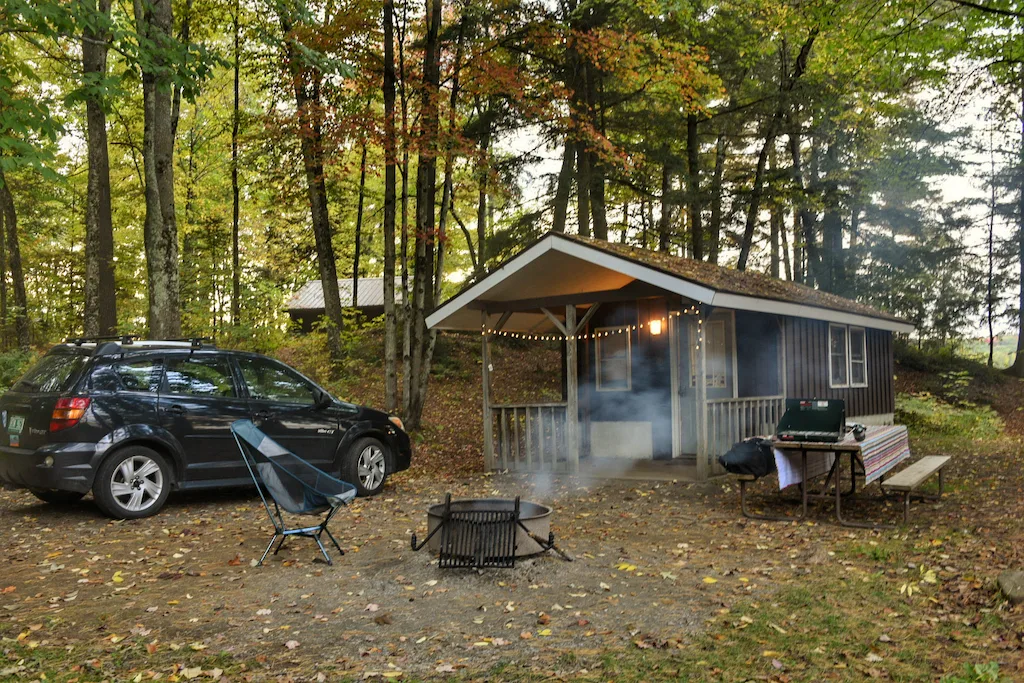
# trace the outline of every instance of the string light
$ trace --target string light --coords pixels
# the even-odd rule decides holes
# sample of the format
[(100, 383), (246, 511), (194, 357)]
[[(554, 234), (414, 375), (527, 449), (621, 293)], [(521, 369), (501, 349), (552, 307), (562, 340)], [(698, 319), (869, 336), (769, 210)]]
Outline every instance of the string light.
[[(481, 336), (502, 337), (520, 340), (535, 341), (561, 341), (568, 340), (572, 341), (597, 339), (619, 334), (641, 330), (645, 329), (645, 323), (627, 325), (614, 329), (575, 335), (522, 333), (483, 327), (481, 329)], [(695, 305), (681, 311), (670, 311), (668, 317), (680, 317), (684, 315), (698, 315), (698, 326), (703, 325), (699, 310)], [(666, 319), (661, 317), (660, 322), (665, 323)]]

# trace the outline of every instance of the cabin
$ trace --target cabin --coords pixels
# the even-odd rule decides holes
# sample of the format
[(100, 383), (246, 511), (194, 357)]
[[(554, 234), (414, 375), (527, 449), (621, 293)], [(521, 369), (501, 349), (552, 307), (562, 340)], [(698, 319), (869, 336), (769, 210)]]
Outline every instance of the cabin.
[[(307, 282), (286, 301), (284, 308), (294, 326), (303, 332), (309, 333), (318, 321), (324, 316), (325, 310), (322, 280), (312, 280)], [(360, 278), (358, 284), (358, 302), (353, 303), (353, 282), (351, 278), (338, 280), (339, 291), (342, 307), (347, 308), (355, 307), (364, 318), (373, 319), (384, 314), (384, 280), (381, 276), (374, 278)], [(397, 303), (402, 301), (401, 279), (396, 277), (395, 296)]]
[[(471, 331), (480, 334), (482, 346), (484, 460), (488, 470), (578, 472), (591, 466), (644, 461), (677, 464), (687, 477), (698, 481), (723, 472), (716, 458), (745, 437), (774, 433), (787, 397), (839, 398), (846, 401), (847, 420), (868, 424), (892, 424), (894, 411), (893, 334), (913, 332), (914, 325), (861, 303), (759, 273), (730, 269), (673, 255), (561, 233), (549, 233), (435, 309), (426, 322), (433, 329)], [(491, 403), (491, 342), (502, 337), (562, 343), (563, 400), (511, 405)]]

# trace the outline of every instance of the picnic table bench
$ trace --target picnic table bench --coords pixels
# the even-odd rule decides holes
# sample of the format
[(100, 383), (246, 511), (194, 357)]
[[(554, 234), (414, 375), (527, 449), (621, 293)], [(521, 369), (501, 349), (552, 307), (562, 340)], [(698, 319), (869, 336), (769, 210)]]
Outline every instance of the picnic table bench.
[(926, 456), (889, 478), (882, 481), (881, 486), (885, 489), (904, 493), (904, 523), (909, 522), (910, 499), (912, 494), (928, 479), (937, 472), (939, 490), (937, 496), (924, 496), (935, 499), (941, 497), (943, 490), (943, 469), (950, 460), (950, 456)]

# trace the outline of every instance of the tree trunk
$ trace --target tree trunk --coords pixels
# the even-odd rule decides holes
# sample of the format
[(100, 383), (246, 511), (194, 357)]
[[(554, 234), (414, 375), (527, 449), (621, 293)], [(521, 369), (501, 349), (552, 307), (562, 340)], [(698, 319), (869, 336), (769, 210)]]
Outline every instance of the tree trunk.
[(437, 150), (439, 127), (438, 99), (440, 83), (440, 34), (442, 5), (441, 0), (426, 0), (426, 30), (424, 42), (423, 83), (420, 105), (420, 136), (417, 166), (416, 193), (416, 244), (414, 266), (413, 318), (411, 328), (411, 363), (409, 413), (406, 417), (408, 429), (415, 430), (419, 426), (425, 401), (429, 371), (432, 333), (426, 329), (425, 318), (433, 307), (432, 277), (436, 230), (435, 201)]
[(298, 48), (292, 41), (292, 18), (285, 9), (279, 18), (286, 46), (286, 59), (292, 80), (299, 124), (300, 145), (305, 171), (308, 198), (311, 210), (311, 221), (317, 249), (319, 273), (323, 290), (329, 354), (336, 362), (342, 358), (342, 352), (340, 331), (343, 323), (336, 262), (332, 239), (323, 161), (322, 132), (322, 117), (319, 86), (321, 75), (315, 67), (303, 68), (303, 57)]
[(437, 254), (434, 275), (434, 288), (433, 299), (435, 303), (441, 301), (446, 245), (447, 247), (447, 226), (448, 216), (454, 201), (454, 152), (456, 133), (456, 114), (460, 89), (460, 75), (467, 17), (464, 13), (460, 20), (453, 67), (452, 84), (449, 100), (448, 125), (445, 148), (443, 189), (438, 221)]
[(6, 235), (6, 245), (11, 275), (14, 298), (14, 318), (15, 336), (18, 347), (27, 350), (31, 344), (30, 330), (27, 309), (27, 297), (23, 270), (21, 261), (16, 212), (12, 192), (1, 167), (0, 169), (0, 209), (4, 214), (4, 226)]
[[(996, 186), (995, 161), (992, 130), (990, 127), (990, 177), (989, 181), (990, 187), (990, 198), (987, 240), (987, 269), (986, 292), (986, 315), (988, 331), (988, 355), (987, 364), (990, 369), (994, 366), (994, 310), (995, 306), (994, 285), (994, 270), (995, 260), (994, 237), (994, 218), (997, 207), (996, 196)], [(1024, 116), (1022, 116), (1022, 127), (1024, 127)], [(1024, 135), (1021, 142), (1024, 143)]]
[(172, 86), (167, 74), (169, 67), (161, 46), (170, 41), (173, 24), (171, 0), (134, 0), (135, 17), (139, 34), (156, 47), (146, 61), (142, 73), (144, 120), (143, 161), (144, 168), (146, 215), (144, 225), (144, 238), (147, 261), (148, 289), (148, 318), (150, 335), (155, 338), (173, 338), (181, 336), (181, 315), (180, 311), (178, 241), (174, 197)]
[(241, 323), (240, 280), (239, 224), (240, 212), (240, 194), (238, 165), (239, 149), (240, 103), (240, 0), (235, 0), (233, 20), (234, 59), (233, 68), (233, 99), (231, 153), (232, 215), (232, 279), (231, 322), (235, 327)]
[(708, 261), (713, 264), (717, 264), (719, 259), (721, 243), (723, 192), (723, 181), (725, 162), (728, 151), (727, 135), (723, 132), (718, 135), (716, 143), (715, 165), (711, 189), (710, 244)]
[(799, 264), (797, 271), (800, 275), (798, 283), (816, 277), (821, 268), (820, 255), (817, 247), (816, 232), (816, 218), (807, 201), (807, 190), (802, 170), (801, 140), (798, 123), (792, 119), (788, 136), (793, 183), (796, 189), (796, 204), (794, 209), (799, 220), (800, 234), (797, 240), (797, 223), (794, 219), (794, 229), (797, 260)]
[(591, 187), (590, 156), (586, 150), (586, 143), (581, 140), (576, 143), (577, 173), (576, 183), (577, 189), (577, 209), (578, 231), (579, 235), (587, 237), (591, 236), (590, 221), (590, 191)]
[(552, 230), (564, 234), (566, 222), (568, 206), (570, 196), (575, 157), (575, 146), (567, 134), (564, 145), (561, 168), (558, 176), (555, 197), (553, 203), (553, 209)]
[(4, 206), (0, 203), (0, 351), (7, 350), (9, 346), (9, 319), (8, 296), (7, 269), (6, 228), (6, 211)]
[(1021, 131), (1018, 173), (1018, 182), (1017, 243), (1017, 250), (1019, 273), (1018, 326), (1018, 337), (1016, 353), (1014, 363), (1007, 371), (1014, 376), (1024, 378), (1024, 77), (1022, 77), (1021, 104)]
[(838, 167), (838, 142), (832, 139), (826, 152), (826, 168), (824, 195), (825, 210), (822, 225), (823, 250), (822, 259), (822, 277), (817, 284), (825, 290), (837, 294), (845, 294), (845, 282), (844, 253), (842, 237), (843, 229), (840, 202), (840, 192), (837, 179)]
[[(770, 200), (770, 275), (777, 279), (780, 274), (780, 247), (781, 233), (783, 229), (783, 217), (782, 208), (777, 197), (773, 195)], [(773, 144), (769, 157), (770, 169), (773, 176), (777, 175), (778, 167), (778, 161), (775, 146)]]
[[(106, 75), (109, 31), (98, 31), (88, 27), (83, 30), (82, 50), (83, 80), (89, 88), (86, 105), (88, 175), (86, 203), (85, 231), (84, 334), (93, 336), (114, 334), (117, 330), (116, 297), (113, 251), (114, 251), (111, 205), (108, 148), (105, 115), (101, 81)], [(92, 0), (87, 6), (97, 23), (109, 21), (111, 0)]]
[(737, 265), (737, 270), (745, 270), (753, 242), (754, 234), (759, 220), (761, 199), (763, 194), (763, 185), (768, 154), (775, 141), (774, 117), (769, 123), (764, 143), (759, 153), (749, 201)]
[(661, 215), (659, 219), (658, 234), (659, 238), (658, 247), (658, 251), (668, 251), (670, 246), (670, 236), (672, 207), (671, 200), (672, 189), (671, 185), (672, 181), (672, 174), (667, 160), (662, 167), (661, 192)]
[(689, 205), (689, 210), (692, 258), (703, 261), (704, 255), (704, 239), (702, 221), (702, 211), (700, 189), (700, 166), (698, 128), (698, 121), (695, 113), (690, 113), (687, 118), (687, 146)]
[(478, 280), (482, 278), (486, 272), (486, 253), (488, 217), (488, 196), (489, 174), (488, 158), (490, 139), (490, 126), (489, 122), (480, 140), (480, 156), (478, 164), (478, 193), (477, 216), (477, 243), (476, 276)]
[(354, 239), (354, 252), (352, 276), (352, 306), (357, 309), (359, 305), (358, 292), (358, 286), (360, 274), (361, 239), (364, 208), (367, 156), (367, 145), (364, 137), (361, 145), (360, 178), (357, 205), (357, 214)]
[(395, 109), (396, 89), (394, 43), (394, 0), (384, 0), (383, 13), (384, 51), (383, 94), (384, 102), (384, 135), (385, 179), (383, 217), (384, 247), (384, 298), (385, 332), (384, 364), (385, 368), (385, 410), (390, 413), (398, 410), (397, 359), (397, 347), (398, 325), (396, 313), (395, 286), (396, 261), (395, 242), (396, 204), (396, 174), (397, 152), (395, 122)]

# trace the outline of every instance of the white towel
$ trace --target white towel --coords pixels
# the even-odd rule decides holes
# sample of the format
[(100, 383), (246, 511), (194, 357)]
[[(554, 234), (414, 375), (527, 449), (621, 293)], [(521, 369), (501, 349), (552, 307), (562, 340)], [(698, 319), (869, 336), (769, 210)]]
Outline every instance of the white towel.
[[(796, 450), (773, 448), (778, 474), (780, 491), (791, 485), (801, 483), (803, 475), (800, 451)], [(831, 452), (810, 451), (807, 455), (807, 473), (809, 479), (826, 474), (830, 471), (835, 461), (835, 454)]]

